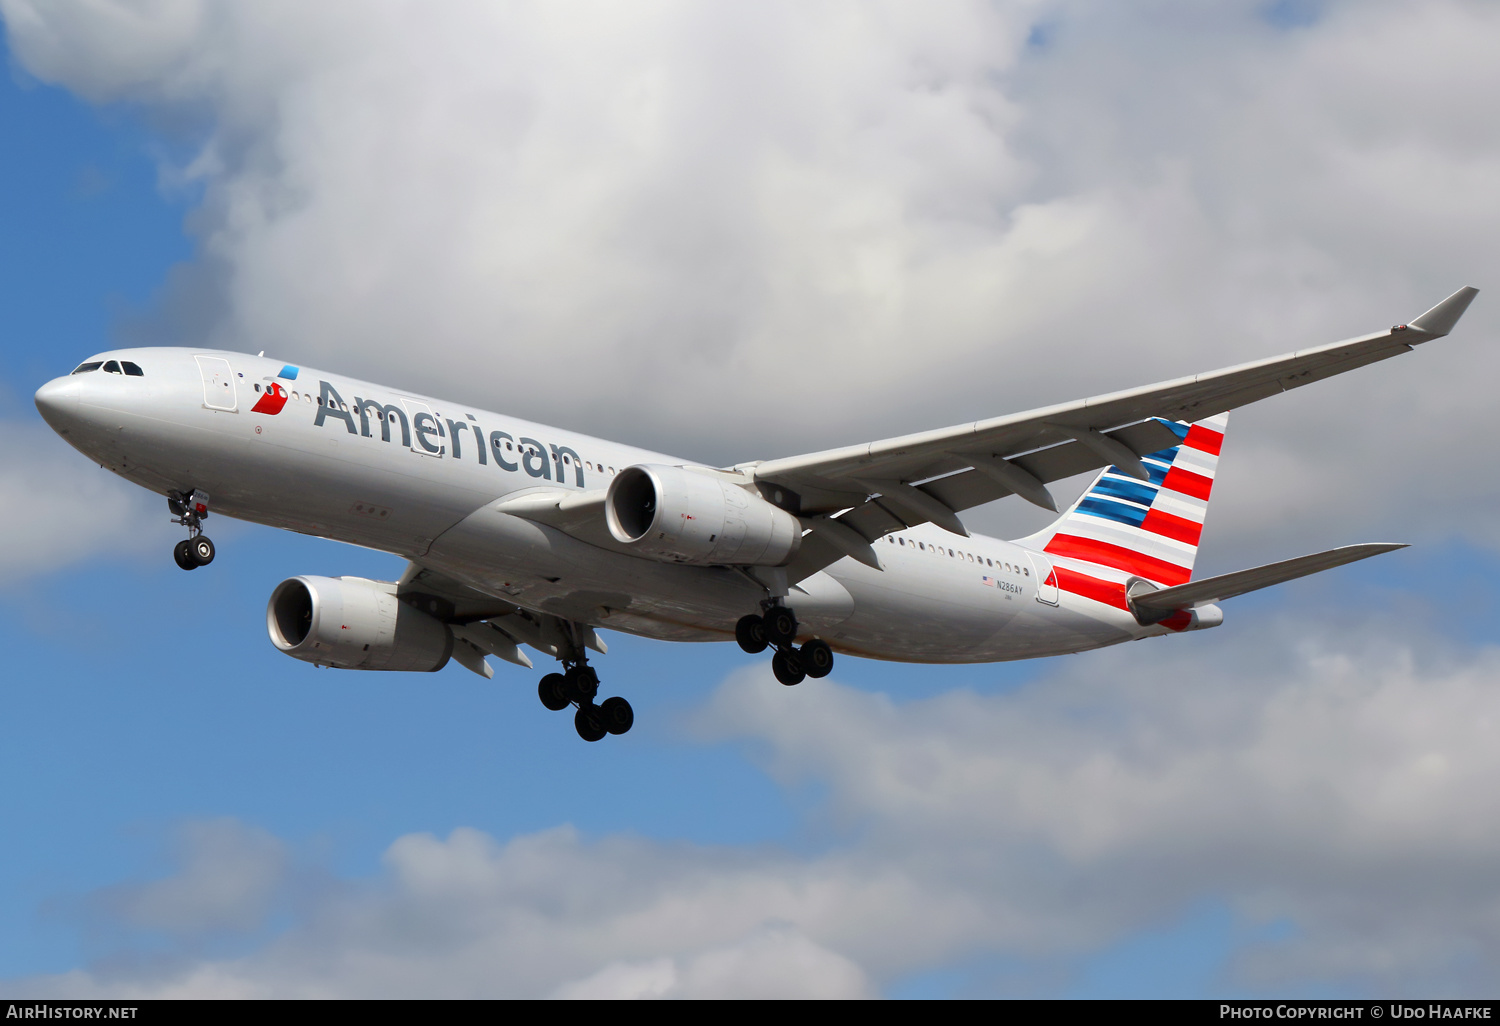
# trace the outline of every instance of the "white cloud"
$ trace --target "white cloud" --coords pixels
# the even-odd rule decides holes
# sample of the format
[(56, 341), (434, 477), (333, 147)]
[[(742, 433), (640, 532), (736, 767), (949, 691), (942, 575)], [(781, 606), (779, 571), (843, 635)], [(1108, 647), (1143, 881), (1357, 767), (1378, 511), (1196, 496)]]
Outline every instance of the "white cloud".
[[(695, 716), (694, 730), (706, 740), (743, 739), (785, 785), (817, 784), (828, 795), (809, 825), (835, 843), (809, 855), (769, 847), (706, 847), (618, 835), (590, 841), (566, 826), (501, 842), (472, 829), (397, 839), (377, 879), (305, 891), (291, 929), (239, 958), (208, 958), (188, 948), (175, 963), (100, 968), (13, 985), (29, 994), (592, 996), (862, 995), (935, 965), (996, 955), (1044, 967), (1065, 985), (1068, 965), (1209, 900), (1225, 902), (1248, 928), (1281, 923), (1289, 940), (1242, 942), (1225, 971), (1225, 988), (1286, 990), (1335, 980), (1358, 993), (1488, 993), (1500, 958), (1500, 896), (1492, 869), (1500, 844), (1497, 798), (1500, 650), (1445, 656), (1443, 638), (1414, 649), (1388, 641), (1389, 624), (1367, 621), (1330, 643), (1290, 618), (1260, 620), (1210, 646), (1188, 636), (1070, 659), (1049, 678), (1007, 695), (956, 693), (905, 703), (826, 682), (789, 691), (759, 672), (733, 676)], [(298, 872), (269, 838), (216, 823), (168, 880), (111, 888), (94, 906), (116, 911), (121, 927), (181, 933), (259, 923)]]
[(753, 933), (738, 944), (697, 953), (687, 958), (660, 958), (638, 963), (614, 962), (589, 977), (560, 987), (553, 996), (566, 999), (722, 998), (857, 998), (874, 996), (867, 976), (855, 963), (787, 929), (766, 928)]
[[(1485, 3), (1327, 3), (1313, 25), (1276, 29), (1260, 3), (1109, 8), (1064, 2), (937, 5), (654, 4), (424, 5), (0, 0), (13, 48), (29, 71), (100, 101), (128, 99), (211, 126), (199, 158), (177, 171), (207, 188), (193, 222), (207, 276), (223, 294), (214, 334), (224, 346), (270, 350), (708, 459), (728, 461), (785, 453), (1061, 400), (1362, 332), (1414, 314), (1458, 285), (1494, 278), (1499, 144), (1485, 128), (1500, 17)], [(1242, 413), (1210, 538), (1281, 556), (1303, 535), (1463, 533), (1487, 546), (1500, 536), (1482, 463), (1493, 426), (1486, 383), (1500, 368), (1480, 341), (1498, 318), (1482, 298), (1458, 337), (1420, 355)], [(1438, 509), (1389, 502), (1389, 468), (1417, 468)]]
[(0, 549), (0, 581), (10, 582), (98, 556), (136, 556), (151, 542), (153, 523), (164, 524), (168, 518), (164, 502), (155, 522), (150, 514), (151, 496), (82, 458), (52, 433), (36, 425), (21, 422), (0, 425), (0, 430), (9, 441), (0, 460), (0, 533), (8, 540)]
[(178, 872), (171, 877), (136, 885), (125, 885), (105, 890), (96, 896), (97, 910), (127, 927), (189, 936), (217, 931), (249, 931), (258, 927), (285, 883), (289, 869), (284, 845), (271, 835), (228, 819), (184, 823), (175, 841)]

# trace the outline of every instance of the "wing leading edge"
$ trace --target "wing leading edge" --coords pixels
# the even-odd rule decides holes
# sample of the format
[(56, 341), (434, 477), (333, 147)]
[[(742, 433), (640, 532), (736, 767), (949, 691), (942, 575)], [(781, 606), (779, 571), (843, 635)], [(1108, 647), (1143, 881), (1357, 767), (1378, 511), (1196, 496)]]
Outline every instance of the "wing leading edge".
[(1450, 332), (1479, 291), (1466, 286), (1409, 322), (1381, 332), (1188, 377), (997, 418), (804, 455), (736, 466), (755, 480), (764, 495), (782, 491), (782, 503), (798, 512), (808, 533), (786, 576), (797, 581), (846, 555), (872, 561), (869, 543), (892, 531), (927, 522), (963, 534), (955, 513), (1014, 493), (1047, 508), (1056, 508), (1044, 487), (1049, 482), (1113, 464), (1130, 473), (1138, 464), (1136, 458), (1177, 443), (1168, 428), (1154, 420), (1195, 421), (1395, 356)]

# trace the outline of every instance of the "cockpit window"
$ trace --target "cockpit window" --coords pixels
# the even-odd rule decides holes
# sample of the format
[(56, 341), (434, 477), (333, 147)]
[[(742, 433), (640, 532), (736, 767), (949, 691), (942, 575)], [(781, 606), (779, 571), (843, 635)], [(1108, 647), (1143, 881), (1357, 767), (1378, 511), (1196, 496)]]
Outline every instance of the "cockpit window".
[(97, 361), (95, 362), (87, 362), (82, 364), (73, 371), (72, 374), (80, 374), (99, 370), (103, 366), (102, 362)]
[(103, 370), (107, 373), (119, 374), (123, 373), (118, 362), (113, 360), (104, 363)]
[(140, 366), (130, 361), (121, 361), (121, 365), (124, 371), (127, 376), (144, 376)]

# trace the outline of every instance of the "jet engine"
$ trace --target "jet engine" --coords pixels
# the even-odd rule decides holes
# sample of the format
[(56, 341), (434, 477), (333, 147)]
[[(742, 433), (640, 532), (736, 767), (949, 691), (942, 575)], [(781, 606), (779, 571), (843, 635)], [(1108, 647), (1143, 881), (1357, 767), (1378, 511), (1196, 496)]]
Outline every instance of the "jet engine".
[(449, 661), (455, 640), (446, 624), (398, 599), (395, 584), (354, 577), (299, 576), (283, 581), (273, 592), (267, 607), (267, 627), (272, 642), (284, 653), (307, 662), (347, 669), (421, 671), (438, 671)]
[(663, 561), (690, 564), (784, 566), (800, 545), (802, 526), (796, 517), (741, 487), (714, 474), (664, 465), (638, 465), (625, 468), (611, 481), (606, 498), (606, 519), (612, 537), (643, 555)]

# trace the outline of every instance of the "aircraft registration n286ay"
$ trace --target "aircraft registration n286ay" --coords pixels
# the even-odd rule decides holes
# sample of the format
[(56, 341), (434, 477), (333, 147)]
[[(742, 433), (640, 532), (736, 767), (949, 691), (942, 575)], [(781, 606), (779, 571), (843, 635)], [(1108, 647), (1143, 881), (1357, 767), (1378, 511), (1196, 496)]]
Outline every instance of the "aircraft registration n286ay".
[[(396, 553), (410, 562), (399, 582), (300, 575), (282, 582), (269, 597), (267, 627), (273, 644), (295, 659), (345, 669), (435, 671), (452, 661), (490, 678), (489, 656), (531, 667), (524, 645), (561, 663), (540, 681), (539, 696), (549, 710), (575, 709), (575, 728), (588, 742), (630, 730), (634, 712), (623, 697), (598, 700), (599, 680), (587, 652), (605, 653), (597, 627), (674, 641), (735, 641), (749, 653), (773, 649), (772, 670), (784, 685), (827, 675), (837, 653), (919, 663), (987, 662), (1055, 655), (1217, 626), (1225, 599), (1404, 546), (1362, 543), (1195, 582), (1192, 572), (1230, 409), (1399, 354), (1449, 333), (1478, 291), (1466, 287), (1411, 321), (1374, 334), (1226, 369), (1014, 415), (800, 456), (713, 467), (259, 356), (183, 348), (144, 348), (101, 353), (37, 390), (35, 403), (48, 424), (88, 458), (161, 495), (187, 534), (173, 554), (185, 571), (210, 564), (215, 548), (201, 528), (211, 512)], [(1088, 490), (1046, 529), (1012, 542), (972, 535), (959, 519), (962, 511), (1012, 494), (1057, 513), (1047, 483), (1101, 468)]]

